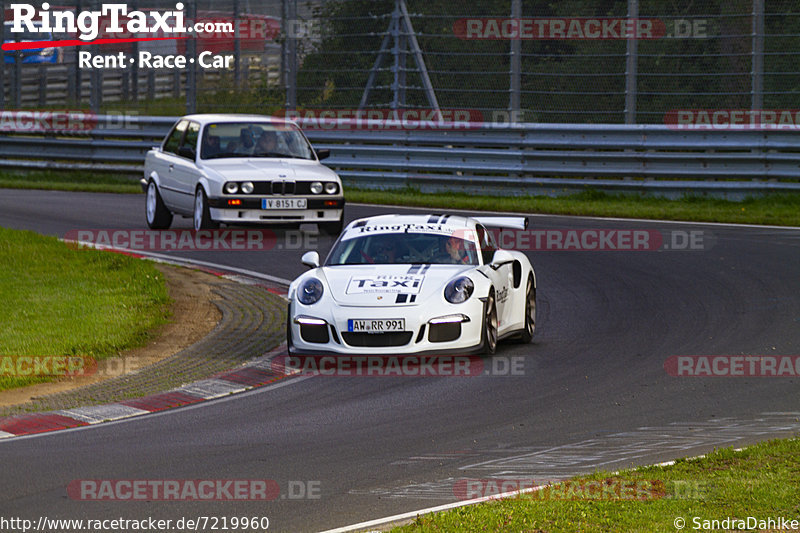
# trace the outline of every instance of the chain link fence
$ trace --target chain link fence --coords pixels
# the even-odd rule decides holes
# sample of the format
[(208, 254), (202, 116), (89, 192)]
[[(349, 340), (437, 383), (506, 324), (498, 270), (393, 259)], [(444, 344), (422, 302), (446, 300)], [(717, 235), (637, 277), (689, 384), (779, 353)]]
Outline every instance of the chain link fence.
[[(800, 90), (800, 7), (795, 0), (605, 0), (590, 1), (452, 0), (184, 0), (188, 20), (235, 22), (239, 34), (129, 44), (119, 50), (105, 45), (56, 48), (57, 60), (30, 59), (21, 52), (6, 52), (3, 77), (2, 109), (87, 107), (94, 110), (176, 115), (187, 111), (273, 113), (295, 108), (306, 114), (350, 117), (359, 110), (386, 113), (396, 110), (459, 112), (470, 120), (557, 123), (631, 123), (654, 124), (723, 120), (732, 121), (748, 111), (797, 113)], [(94, 54), (153, 52), (197, 57), (205, 51), (234, 57), (230, 64), (213, 68), (148, 68), (137, 65), (114, 69), (84, 68), (77, 63), (78, 50), (87, 48)], [(130, 9), (176, 9), (159, 1), (130, 0)], [(58, 7), (78, 11), (96, 8), (101, 3), (87, 0)], [(4, 42), (20, 38), (9, 31), (10, 12), (5, 2)]]

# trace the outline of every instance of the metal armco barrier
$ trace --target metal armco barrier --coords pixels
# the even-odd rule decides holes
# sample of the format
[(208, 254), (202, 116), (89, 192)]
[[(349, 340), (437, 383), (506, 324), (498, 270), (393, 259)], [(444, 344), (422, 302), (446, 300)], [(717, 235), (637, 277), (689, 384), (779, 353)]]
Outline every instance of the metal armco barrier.
[[(430, 124), (375, 123), (368, 130), (363, 125), (343, 120), (324, 123), (299, 121), (315, 147), (331, 149), (331, 157), (324, 162), (340, 174), (347, 185), (370, 189), (397, 189), (411, 187), (425, 192), (452, 191), (509, 195), (566, 193), (589, 188), (612, 191), (645, 192), (671, 196), (689, 193), (709, 193), (733, 197), (781, 191), (800, 191), (800, 133), (792, 131), (708, 130), (681, 131), (658, 125), (518, 124), (510, 125), (458, 124), (452, 129), (436, 129)], [(160, 142), (177, 117), (96, 116), (85, 130), (35, 132), (25, 128), (9, 131), (13, 121), (0, 117), (0, 167), (21, 169), (96, 170), (141, 177), (145, 151)]]

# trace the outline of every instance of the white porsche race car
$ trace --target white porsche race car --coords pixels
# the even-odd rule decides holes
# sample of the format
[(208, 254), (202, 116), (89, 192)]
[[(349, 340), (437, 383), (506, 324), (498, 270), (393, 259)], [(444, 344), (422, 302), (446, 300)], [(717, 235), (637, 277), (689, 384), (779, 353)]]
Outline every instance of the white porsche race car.
[(491, 234), (485, 226), (526, 229), (527, 219), (520, 217), (466, 217), (445, 215), (384, 215), (352, 221), (334, 243), (324, 265), (320, 265), (318, 252), (306, 252), (301, 261), (311, 269), (292, 282), (288, 295), (287, 343), (290, 353), (316, 354), (321, 353), (353, 354), (494, 353), (499, 340), (512, 336), (529, 343), (534, 333), (536, 308), (536, 277), (529, 260), (522, 252), (498, 249)]

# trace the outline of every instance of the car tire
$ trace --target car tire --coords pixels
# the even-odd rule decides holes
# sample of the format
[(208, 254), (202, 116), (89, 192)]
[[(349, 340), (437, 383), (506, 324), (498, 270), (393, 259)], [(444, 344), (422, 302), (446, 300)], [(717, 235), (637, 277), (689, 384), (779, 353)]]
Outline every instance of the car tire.
[(482, 343), (481, 352), (485, 355), (493, 355), (496, 350), (498, 339), (498, 321), (494, 290), (492, 287), (485, 302), (482, 323)]
[(524, 328), (519, 337), (519, 341), (522, 343), (527, 343), (531, 342), (535, 329), (536, 301), (536, 291), (533, 285), (534, 285), (533, 276), (529, 274), (526, 287), (524, 318)]
[(198, 187), (196, 191), (194, 204), (193, 217), (193, 226), (195, 231), (197, 231), (217, 228), (218, 224), (211, 219), (207, 196), (206, 195), (204, 190), (202, 187)]
[(342, 217), (338, 221), (334, 222), (330, 222), (318, 223), (318, 229), (320, 233), (330, 236), (338, 236), (341, 232), (344, 226)]
[(288, 353), (292, 353), (294, 349), (293, 341), (292, 337), (291, 320), (291, 304), (288, 304), (287, 309), (286, 335), (287, 349)]
[(161, 197), (157, 186), (153, 180), (150, 180), (146, 191), (146, 221), (149, 228), (155, 230), (168, 229), (172, 223), (173, 217), (172, 213), (167, 209)]

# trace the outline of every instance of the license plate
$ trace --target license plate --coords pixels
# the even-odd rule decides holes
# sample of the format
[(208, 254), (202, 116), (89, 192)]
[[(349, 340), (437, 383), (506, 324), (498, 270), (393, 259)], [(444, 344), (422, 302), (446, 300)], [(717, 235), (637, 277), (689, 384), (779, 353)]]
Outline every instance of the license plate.
[(266, 210), (285, 209), (305, 209), (307, 205), (307, 199), (302, 198), (298, 199), (262, 199), (262, 209)]
[(405, 331), (405, 323), (404, 319), (348, 319), (348, 332), (369, 332), (374, 333), (396, 331)]

